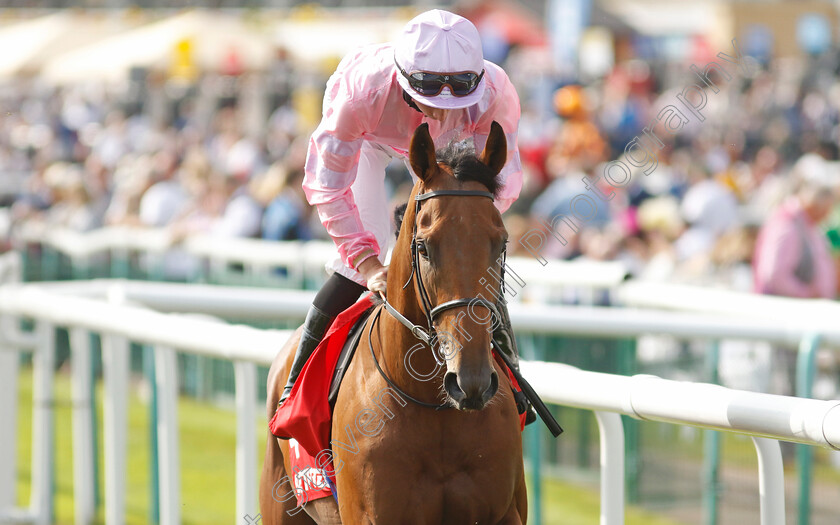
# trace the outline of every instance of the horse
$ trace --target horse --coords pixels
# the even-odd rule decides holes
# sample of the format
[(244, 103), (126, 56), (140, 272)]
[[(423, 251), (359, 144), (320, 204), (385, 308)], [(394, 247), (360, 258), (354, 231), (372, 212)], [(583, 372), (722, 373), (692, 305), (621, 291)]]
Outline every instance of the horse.
[[(273, 487), (290, 472), (288, 443), (269, 434), (260, 487), (261, 514), (264, 524), (523, 524), (528, 520), (520, 422), (507, 373), (491, 354), (492, 333), (488, 326), (495, 300), (502, 291), (500, 280), (487, 279), (487, 269), (500, 276), (508, 234), (492, 199), (499, 186), (497, 177), (506, 160), (507, 146), (502, 126), (493, 121), (483, 152), (450, 146), (439, 160), (426, 123), (417, 128), (410, 141), (409, 164), (418, 179), (412, 190), (391, 259), (385, 305), (379, 305), (367, 321), (354, 358), (340, 387), (333, 411), (332, 438), (338, 506), (330, 497), (307, 503), (304, 512), (295, 512), (294, 497), (279, 502)], [(268, 378), (267, 414), (270, 419), (277, 406), (299, 337), (299, 330), (274, 359)], [(434, 351), (422, 341), (429, 340)]]

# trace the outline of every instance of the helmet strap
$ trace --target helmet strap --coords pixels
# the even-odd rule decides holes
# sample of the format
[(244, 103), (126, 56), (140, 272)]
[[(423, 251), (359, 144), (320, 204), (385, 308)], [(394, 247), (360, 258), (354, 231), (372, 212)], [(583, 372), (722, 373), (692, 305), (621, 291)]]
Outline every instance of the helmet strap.
[(405, 90), (402, 90), (402, 95), (404, 100), (407, 104), (407, 105), (413, 109), (418, 112), (422, 112), (411, 97), (410, 96)]

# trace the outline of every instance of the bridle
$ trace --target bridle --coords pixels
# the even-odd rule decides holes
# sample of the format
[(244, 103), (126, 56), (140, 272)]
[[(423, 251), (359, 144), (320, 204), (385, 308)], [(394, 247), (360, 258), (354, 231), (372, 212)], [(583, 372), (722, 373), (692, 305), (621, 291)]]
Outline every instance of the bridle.
[[(486, 191), (464, 190), (438, 190), (415, 195), (415, 212), (411, 243), (411, 272), (406, 282), (401, 289), (405, 289), (415, 277), (421, 301), (423, 313), (426, 318), (426, 328), (413, 323), (392, 306), (384, 296), (380, 295), (385, 308), (393, 317), (410, 330), (414, 337), (422, 341), (432, 349), (435, 360), (439, 365), (443, 365), (438, 356), (438, 352), (434, 352), (434, 345), (439, 341), (433, 325), (435, 318), (443, 312), (451, 309), (463, 307), (484, 306), (499, 320), (500, 316), (495, 303), (482, 297), (465, 298), (455, 299), (433, 306), (420, 271), (417, 238), (417, 219), (422, 203), (429, 199), (444, 196), (470, 196), (485, 197), (494, 200), (494, 195)], [(369, 344), (376, 367), (387, 383), (401, 395), (419, 405), (437, 409), (452, 408), (448, 403), (437, 405), (418, 400), (407, 394), (397, 387), (381, 368), (373, 350), (373, 345)], [(376, 313), (370, 325), (368, 336), (370, 344), (372, 328), (382, 310)]]
[(386, 310), (402, 324), (408, 328), (416, 338), (431, 346), (437, 339), (433, 324), (436, 317), (443, 312), (451, 309), (468, 306), (478, 305), (487, 307), (498, 319), (499, 315), (495, 303), (481, 297), (454, 299), (438, 305), (433, 306), (419, 268), (419, 262), (417, 238), (417, 217), (423, 202), (431, 198), (443, 196), (470, 196), (487, 197), (494, 201), (494, 195), (486, 191), (462, 190), (440, 190), (419, 194), (415, 198), (415, 219), (413, 227), (411, 245), (411, 272), (408, 279), (402, 288), (406, 288), (415, 276), (424, 314), (426, 318), (427, 329), (413, 323), (393, 307), (387, 300), (383, 298)]

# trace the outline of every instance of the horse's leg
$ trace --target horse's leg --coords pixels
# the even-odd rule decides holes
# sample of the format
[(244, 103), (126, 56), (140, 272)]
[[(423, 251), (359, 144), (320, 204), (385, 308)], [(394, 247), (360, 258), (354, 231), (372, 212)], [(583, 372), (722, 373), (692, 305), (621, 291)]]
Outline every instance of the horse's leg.
[(338, 507), (333, 497), (326, 497), (317, 499), (307, 503), (304, 506), (306, 513), (316, 521), (318, 525), (343, 525), (339, 514)]
[[(267, 441), (266, 451), (260, 483), (259, 497), (262, 521), (263, 525), (311, 525), (315, 522), (301, 509), (296, 507), (297, 504), (291, 479), (287, 474), (283, 451), (274, 436), (269, 433)], [(284, 447), (287, 453), (289, 447)]]
[[(285, 459), (288, 455), (288, 445), (284, 443), (282, 447), (275, 436), (269, 432), (260, 484), (259, 497), (262, 521), (263, 525), (311, 525), (315, 522), (302, 509), (296, 508), (297, 504), (291, 478), (287, 475), (288, 469)], [(267, 383), (267, 416), (269, 420), (273, 417), (278, 401), (286, 380), (292, 351), (297, 347), (300, 331), (299, 329), (277, 354), (269, 371)]]

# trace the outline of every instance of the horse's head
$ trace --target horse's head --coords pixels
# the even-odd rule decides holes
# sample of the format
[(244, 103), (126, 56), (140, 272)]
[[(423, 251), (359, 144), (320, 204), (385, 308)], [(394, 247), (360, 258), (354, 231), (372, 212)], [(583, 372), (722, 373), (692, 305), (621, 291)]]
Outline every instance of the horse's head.
[(499, 382), (491, 353), (493, 314), (500, 289), (500, 266), (508, 236), (499, 212), (492, 202), (499, 187), (497, 176), (505, 163), (507, 148), (505, 136), (501, 126), (494, 122), (483, 152), (477, 156), (473, 148), (462, 143), (451, 145), (437, 154), (426, 123), (417, 128), (411, 141), (409, 161), (419, 180), (413, 189), (394, 255), (406, 254), (400, 259), (414, 261), (415, 269), (402, 272), (413, 276), (416, 299), (414, 306), (430, 321), (437, 337), (438, 361), (445, 362), (444, 389), (451, 403), (459, 409), (482, 409), (496, 394)]

